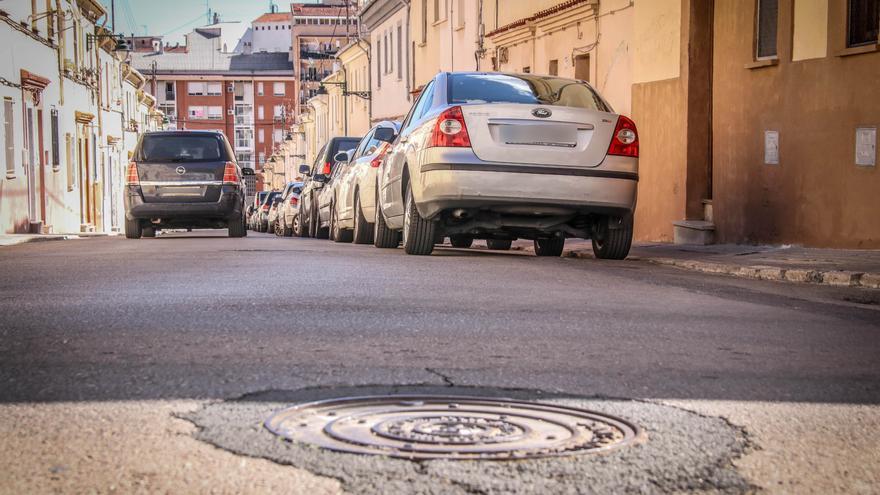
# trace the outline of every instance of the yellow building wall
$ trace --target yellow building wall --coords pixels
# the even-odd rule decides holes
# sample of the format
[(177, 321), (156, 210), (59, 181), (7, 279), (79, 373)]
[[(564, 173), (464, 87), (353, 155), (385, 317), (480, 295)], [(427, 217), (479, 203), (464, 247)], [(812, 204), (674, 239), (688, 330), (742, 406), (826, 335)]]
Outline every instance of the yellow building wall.
[(637, 2), (634, 14), (632, 35), (633, 49), (633, 83), (639, 83), (657, 81), (680, 77), (681, 0), (643, 0)]

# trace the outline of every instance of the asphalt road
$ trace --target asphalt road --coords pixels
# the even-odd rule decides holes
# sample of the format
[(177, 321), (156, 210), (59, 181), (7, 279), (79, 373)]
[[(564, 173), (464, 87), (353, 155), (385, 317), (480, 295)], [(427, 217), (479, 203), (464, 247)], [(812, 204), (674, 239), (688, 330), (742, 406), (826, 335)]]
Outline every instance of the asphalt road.
[[(193, 491), (390, 492), (609, 492), (723, 491), (871, 492), (880, 482), (880, 411), (880, 306), (874, 292), (727, 278), (632, 262), (537, 258), (523, 254), (440, 248), (431, 257), (412, 257), (393, 250), (250, 233), (246, 239), (229, 239), (209, 230), (136, 241), (108, 238), (20, 245), (0, 250), (0, 461), (11, 467), (0, 478), (0, 492), (149, 490)], [(303, 400), (404, 387), (561, 401), (610, 411), (638, 423), (649, 433), (643, 442), (611, 456), (589, 456), (552, 463), (414, 463), (327, 453), (280, 444), (258, 422), (275, 409)]]

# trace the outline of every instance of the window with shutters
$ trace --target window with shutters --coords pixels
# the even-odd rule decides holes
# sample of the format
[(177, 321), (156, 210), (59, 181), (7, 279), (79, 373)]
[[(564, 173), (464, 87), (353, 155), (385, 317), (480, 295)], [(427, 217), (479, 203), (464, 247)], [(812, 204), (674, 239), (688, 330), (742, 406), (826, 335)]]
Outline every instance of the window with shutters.
[(222, 82), (212, 82), (207, 84), (207, 96), (218, 96), (222, 94)]
[(285, 83), (283, 82), (277, 82), (273, 83), (273, 95), (276, 96), (284, 96), (285, 94)]
[(377, 83), (377, 87), (381, 89), (382, 76), (381, 63), (382, 45), (382, 41), (378, 39), (377, 44), (377, 48), (378, 60), (376, 65)]
[(65, 136), (66, 171), (67, 179), (67, 191), (73, 191), (76, 181), (75, 169), (74, 165), (75, 165), (74, 161), (76, 154), (74, 147), (74, 139), (70, 133), (66, 133)]
[(189, 95), (200, 96), (205, 94), (206, 90), (206, 84), (201, 82), (189, 82), (187, 85), (187, 90)]
[(51, 135), (52, 157), (52, 162), (53, 170), (57, 172), (60, 168), (60, 152), (59, 119), (57, 110), (52, 110), (50, 115)]
[(847, 34), (847, 46), (852, 47), (869, 45), (878, 43), (878, 35), (880, 35), (880, 0), (849, 0), (848, 11)]
[(778, 17), (778, 0), (757, 0), (756, 19), (756, 60), (774, 59), (777, 58), (777, 39)]
[(6, 172), (6, 178), (12, 178), (15, 176), (15, 160), (14, 125), (14, 108), (13, 101), (9, 99), (4, 99), (4, 142), (5, 150)]
[(403, 76), (402, 71), (402, 67), (403, 63), (402, 59), (403, 55), (402, 34), (402, 27), (399, 23), (397, 26), (397, 79), (402, 80)]
[(548, 69), (548, 73), (553, 76), (557, 76), (558, 74), (558, 59), (553, 59), (555, 60), (550, 60)]

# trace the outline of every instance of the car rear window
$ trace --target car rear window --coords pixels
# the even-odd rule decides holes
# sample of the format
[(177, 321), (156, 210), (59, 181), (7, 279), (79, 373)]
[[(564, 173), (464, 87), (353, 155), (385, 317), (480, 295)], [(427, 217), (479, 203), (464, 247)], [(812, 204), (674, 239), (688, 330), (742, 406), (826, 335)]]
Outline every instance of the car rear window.
[(525, 74), (520, 75), (494, 74), (452, 74), (449, 78), (449, 101), (453, 104), (512, 103), (564, 106), (609, 112), (610, 109), (593, 89), (587, 84), (577, 80)]
[(217, 136), (209, 135), (147, 135), (143, 138), (139, 155), (140, 161), (171, 161), (175, 162), (198, 161), (214, 161), (223, 159), (223, 148), (221, 139)]
[(282, 192), (274, 191), (269, 193), (267, 197), (263, 199), (262, 204), (269, 204), (272, 202), (274, 198), (279, 196)]
[(356, 138), (349, 139), (340, 139), (336, 140), (333, 144), (332, 151), (328, 158), (332, 159), (340, 151), (347, 151), (358, 146), (360, 139)]

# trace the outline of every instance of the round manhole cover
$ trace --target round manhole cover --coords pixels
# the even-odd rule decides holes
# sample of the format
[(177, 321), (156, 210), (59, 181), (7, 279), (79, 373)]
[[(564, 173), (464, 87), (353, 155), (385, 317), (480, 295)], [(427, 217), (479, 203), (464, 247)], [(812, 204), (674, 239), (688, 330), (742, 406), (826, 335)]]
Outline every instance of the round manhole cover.
[(446, 396), (372, 396), (328, 400), (303, 404), (280, 411), (266, 421), (265, 426), (272, 432), (287, 439), (341, 452), (382, 455), (410, 459), (518, 459), (569, 455), (609, 450), (631, 443), (639, 435), (638, 427), (620, 418), (587, 410), (547, 404), (504, 399)]

